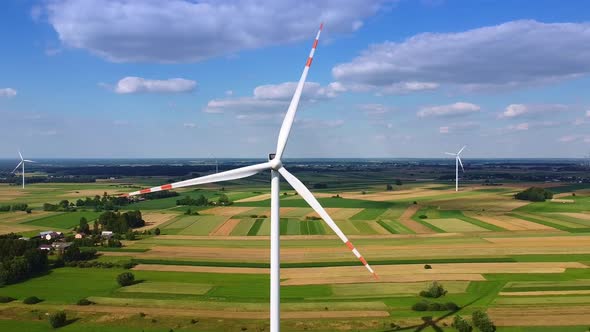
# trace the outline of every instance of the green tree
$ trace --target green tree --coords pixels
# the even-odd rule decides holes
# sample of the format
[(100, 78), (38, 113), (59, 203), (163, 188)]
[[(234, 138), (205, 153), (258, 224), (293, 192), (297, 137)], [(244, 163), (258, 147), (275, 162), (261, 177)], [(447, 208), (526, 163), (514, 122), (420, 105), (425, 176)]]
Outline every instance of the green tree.
[(393, 190), (393, 186), (391, 184), (387, 184), (386, 186), (386, 190), (388, 191), (392, 191)]
[(63, 326), (66, 325), (67, 319), (66, 313), (63, 311), (59, 311), (50, 315), (48, 319), (50, 324), (52, 328), (58, 328)]
[(159, 228), (155, 228), (154, 233), (156, 235), (160, 235), (161, 232)]
[(135, 281), (135, 277), (133, 273), (129, 272), (125, 272), (120, 274), (117, 276), (117, 281), (119, 285), (124, 287), (127, 286), (132, 285)]

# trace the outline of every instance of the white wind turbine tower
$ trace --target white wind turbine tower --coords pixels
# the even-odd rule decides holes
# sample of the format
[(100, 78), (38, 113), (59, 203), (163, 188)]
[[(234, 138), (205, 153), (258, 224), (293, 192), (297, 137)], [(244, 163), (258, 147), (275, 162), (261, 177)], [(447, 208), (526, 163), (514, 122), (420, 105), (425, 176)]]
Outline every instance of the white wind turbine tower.
[(456, 166), (456, 191), (458, 191), (459, 174), (458, 169), (459, 165), (460, 165), (463, 172), (465, 172), (463, 166), (460, 156), (460, 155), (462, 152), (466, 147), (467, 146), (463, 146), (457, 153), (453, 153), (445, 152), (445, 154), (453, 156), (455, 156)]
[(23, 157), (20, 151), (18, 151), (21, 161), (19, 163), (12, 172), (13, 173), (15, 173), (20, 166), (22, 166), (22, 186), (23, 190), (25, 186), (25, 163), (29, 162), (30, 163), (35, 163), (34, 161), (30, 160), (23, 159)]
[(269, 154), (267, 162), (244, 167), (183, 181), (133, 192), (124, 196), (130, 196), (208, 183), (233, 180), (252, 176), (262, 171), (271, 170), (271, 223), (270, 268), (271, 272), (270, 293), (270, 332), (276, 332), (280, 331), (280, 247), (279, 240), (280, 236), (279, 193), (280, 188), (279, 183), (281, 175), (307, 203), (314, 209), (334, 232), (373, 275), (377, 280), (377, 275), (328, 214), (305, 185), (284, 167), (281, 160), (287, 143), (309, 69), (311, 65), (322, 29), (322, 24), (319, 29), (308, 58), (279, 132), (276, 153)]

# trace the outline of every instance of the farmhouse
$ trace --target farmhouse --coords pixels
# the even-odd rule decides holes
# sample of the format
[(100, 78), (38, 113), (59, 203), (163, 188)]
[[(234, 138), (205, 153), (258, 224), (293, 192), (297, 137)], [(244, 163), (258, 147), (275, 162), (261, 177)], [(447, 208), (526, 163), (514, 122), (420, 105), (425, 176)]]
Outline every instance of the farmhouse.
[(51, 231), (42, 231), (44, 232), (40, 232), (39, 235), (41, 238), (49, 241), (58, 239), (62, 237), (63, 237), (63, 233), (59, 232)]
[(40, 250), (48, 251), (48, 252), (52, 250), (53, 249), (51, 245), (44, 244), (42, 245), (41, 245), (37, 248)]
[(102, 231), (101, 236), (104, 238), (110, 239), (113, 235), (113, 232), (111, 231)]
[(73, 244), (70, 242), (55, 242), (50, 246), (55, 250), (56, 250), (60, 253), (62, 253)]
[(83, 232), (80, 232), (75, 234), (75, 239), (81, 239), (85, 237), (87, 235)]

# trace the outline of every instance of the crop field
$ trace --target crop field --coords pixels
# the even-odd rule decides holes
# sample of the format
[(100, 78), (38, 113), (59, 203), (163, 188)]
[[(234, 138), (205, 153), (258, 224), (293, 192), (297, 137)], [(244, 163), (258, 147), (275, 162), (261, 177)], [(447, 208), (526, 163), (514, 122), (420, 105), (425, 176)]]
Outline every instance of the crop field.
[[(412, 332), (424, 324), (421, 317), (430, 316), (435, 320), (435, 326), (423, 326), (425, 331), (455, 331), (450, 327), (454, 314), (447, 311), (415, 312), (410, 307), (424, 298), (418, 294), (436, 280), (449, 292), (433, 302), (454, 302), (460, 307), (458, 314), (467, 317), (477, 309), (487, 310), (500, 331), (586, 331), (590, 323), (590, 192), (586, 186), (560, 186), (558, 199), (573, 200), (570, 204), (557, 201), (535, 202), (517, 201), (511, 196), (526, 185), (510, 183), (502, 187), (466, 186), (457, 194), (451, 185), (436, 183), (410, 183), (388, 192), (378, 185), (361, 186), (363, 176), (356, 174), (345, 184), (314, 192), (333, 219), (378, 274), (379, 280), (374, 280), (332, 231), (304, 201), (289, 188), (281, 188), (281, 270), (282, 326), (284, 331), (391, 331), (392, 322)], [(0, 305), (0, 330), (52, 331), (42, 315), (57, 308), (64, 309), (73, 320), (63, 331), (259, 331), (268, 329), (270, 204), (267, 188), (236, 182), (225, 187), (209, 186), (199, 190), (180, 190), (177, 197), (142, 201), (126, 206), (122, 210), (141, 210), (147, 225), (139, 231), (160, 228), (161, 235), (144, 235), (120, 248), (101, 248), (98, 262), (137, 263), (131, 270), (137, 282), (123, 288), (116, 283), (116, 275), (126, 271), (122, 267), (104, 268), (62, 267), (20, 283), (0, 287), (0, 296), (12, 296), (16, 301)], [(30, 236), (41, 230), (51, 229), (68, 231), (77, 226), (81, 217), (95, 221), (100, 211), (44, 212), (41, 208), (44, 202), (73, 201), (84, 196), (127, 191), (130, 184), (104, 182), (93, 184), (34, 184), (24, 191), (0, 185), (0, 205), (26, 201), (34, 209), (30, 212), (0, 212), (0, 233), (17, 232)], [(223, 192), (234, 202), (229, 206), (188, 207), (175, 205), (179, 198), (203, 195), (214, 202)], [(22, 299), (35, 295), (44, 301), (34, 305), (24, 305)], [(88, 306), (75, 305), (83, 297), (95, 303)], [(198, 214), (186, 215), (187, 208)]]

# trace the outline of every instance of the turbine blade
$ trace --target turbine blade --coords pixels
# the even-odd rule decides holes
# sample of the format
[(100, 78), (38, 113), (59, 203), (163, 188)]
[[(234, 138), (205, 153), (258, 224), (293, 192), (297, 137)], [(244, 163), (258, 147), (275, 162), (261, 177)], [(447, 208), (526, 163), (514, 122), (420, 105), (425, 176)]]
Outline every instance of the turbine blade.
[(25, 160), (23, 159), (24, 162), (36, 163), (36, 161), (29, 160)]
[(461, 167), (462, 171), (465, 172), (461, 159), (457, 154), (457, 158)]
[(278, 170), (282, 176), (309, 205), (317, 212), (328, 225), (362, 263), (376, 279), (378, 279), (377, 275), (367, 262), (356, 249), (348, 239), (313, 195), (301, 181), (294, 176), (283, 167)]
[(209, 175), (192, 179), (150, 188), (137, 191), (128, 194), (124, 194), (121, 196), (132, 196), (176, 188), (178, 188), (196, 185), (225, 181), (233, 180), (251, 176), (256, 174), (261, 171), (270, 169), (270, 164), (267, 162), (264, 163), (248, 166), (223, 172)]
[(289, 135), (295, 116), (304, 86), (313, 58), (323, 26), (323, 24), (321, 24), (317, 34), (308, 58), (297, 86), (289, 106), (280, 130), (277, 143), (276, 155), (275, 158), (281, 159), (288, 140)]
[(456, 154), (454, 153), (444, 152), (444, 154), (451, 155), (452, 156), (456, 156)]
[(467, 146), (463, 146), (459, 151), (457, 154), (458, 156), (466, 147)]
[(21, 160), (23, 160), (23, 157), (19, 149), (18, 153), (20, 157)]
[(15, 173), (18, 168), (22, 165), (23, 161), (19, 162), (19, 163), (11, 173)]

